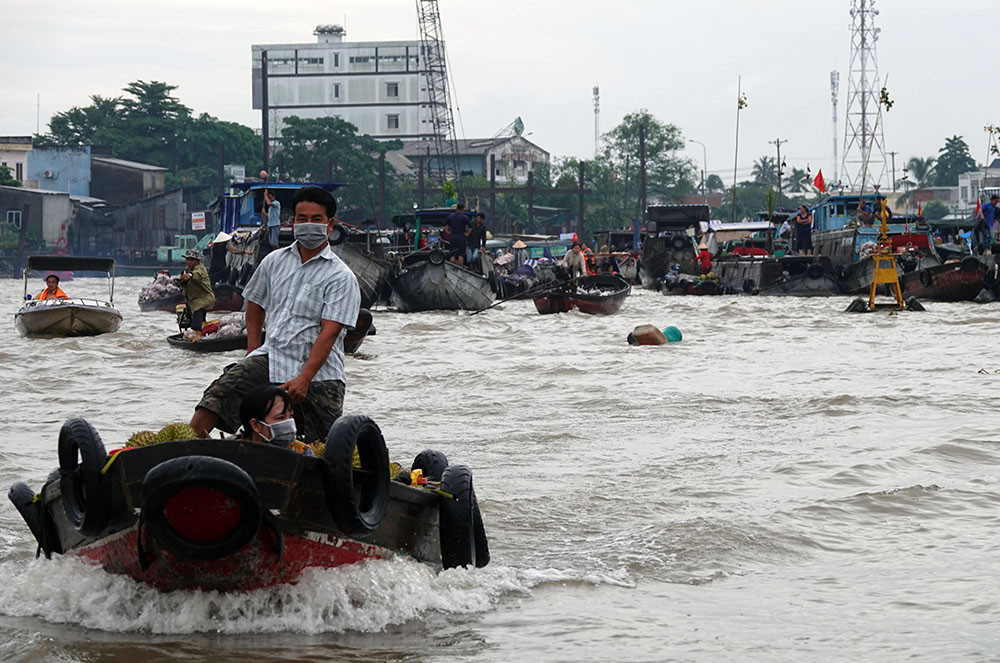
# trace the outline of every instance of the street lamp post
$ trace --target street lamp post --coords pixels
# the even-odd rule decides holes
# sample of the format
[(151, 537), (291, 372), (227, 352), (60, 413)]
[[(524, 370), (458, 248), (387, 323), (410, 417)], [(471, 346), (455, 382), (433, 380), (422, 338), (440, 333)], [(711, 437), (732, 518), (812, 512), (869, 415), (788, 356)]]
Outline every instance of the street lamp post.
[(708, 205), (706, 184), (707, 170), (707, 153), (705, 144), (700, 141), (692, 139), (688, 139), (688, 142), (701, 145), (703, 152), (703, 167), (701, 185), (704, 202), (707, 206)]

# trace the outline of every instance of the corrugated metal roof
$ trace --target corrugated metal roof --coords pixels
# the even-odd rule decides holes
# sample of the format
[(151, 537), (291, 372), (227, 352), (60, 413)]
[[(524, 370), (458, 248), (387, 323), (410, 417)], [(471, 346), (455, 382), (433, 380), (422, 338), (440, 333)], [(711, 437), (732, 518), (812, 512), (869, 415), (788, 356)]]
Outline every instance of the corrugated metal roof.
[(130, 161), (115, 158), (99, 156), (92, 156), (90, 161), (126, 168), (137, 170), (152, 171), (166, 171), (169, 169), (153, 165)]

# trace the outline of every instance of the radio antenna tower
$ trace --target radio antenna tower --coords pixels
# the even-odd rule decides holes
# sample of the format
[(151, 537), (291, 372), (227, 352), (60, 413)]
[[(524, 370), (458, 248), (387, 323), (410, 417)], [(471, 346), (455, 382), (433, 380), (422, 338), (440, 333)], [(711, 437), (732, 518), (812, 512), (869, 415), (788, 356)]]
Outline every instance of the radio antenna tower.
[(596, 159), (599, 155), (600, 137), (600, 123), (599, 121), (600, 105), (599, 86), (595, 85), (593, 89), (594, 121), (594, 155)]
[[(875, 27), (875, 17), (880, 13), (875, 7), (875, 0), (853, 0), (850, 12), (852, 19), (852, 36), (846, 118), (845, 147), (843, 155), (842, 174), (843, 181), (854, 190), (870, 190), (882, 183), (886, 170), (886, 163), (882, 123), (878, 123), (878, 129), (873, 133), (876, 115), (879, 111), (879, 80), (876, 50), (880, 29)], [(861, 181), (865, 170), (865, 160), (870, 151), (871, 156), (868, 163), (866, 183)]]
[(421, 47), (432, 126), (433, 164), (427, 164), (428, 172), (442, 182), (454, 179), (458, 177), (456, 132), (448, 87), (445, 48), (439, 9), (437, 0), (416, 0), (416, 4), (421, 41)]
[(838, 133), (837, 129), (838, 125), (837, 114), (838, 97), (839, 93), (839, 71), (831, 71), (830, 76), (832, 110), (833, 132), (833, 160), (834, 164), (833, 177), (832, 181), (835, 183), (839, 182), (838, 173), (839, 166), (838, 157)]

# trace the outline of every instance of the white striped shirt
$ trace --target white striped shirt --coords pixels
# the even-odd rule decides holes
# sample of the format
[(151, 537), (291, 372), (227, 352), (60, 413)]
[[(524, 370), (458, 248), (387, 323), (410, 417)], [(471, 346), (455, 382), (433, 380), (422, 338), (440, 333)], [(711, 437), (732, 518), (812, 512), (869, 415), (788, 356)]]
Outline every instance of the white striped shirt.
[(304, 366), (319, 335), (322, 319), (343, 324), (345, 328), (338, 337), (325, 363), (314, 377), (314, 381), (345, 380), (343, 340), (347, 329), (356, 325), (360, 306), (360, 290), (355, 276), (327, 244), (320, 253), (303, 264), (298, 249), (298, 243), (273, 251), (262, 260), (243, 292), (244, 298), (262, 307), (266, 313), (266, 342), (248, 356), (268, 355), (270, 381), (284, 383), (298, 376)]

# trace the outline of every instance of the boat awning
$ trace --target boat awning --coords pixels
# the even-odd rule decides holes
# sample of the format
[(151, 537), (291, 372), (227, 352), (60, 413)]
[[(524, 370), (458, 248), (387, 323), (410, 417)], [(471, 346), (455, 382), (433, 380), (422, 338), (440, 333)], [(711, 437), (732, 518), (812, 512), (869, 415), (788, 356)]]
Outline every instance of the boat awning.
[(54, 256), (28, 256), (26, 264), (26, 270), (47, 271), (98, 271), (111, 273), (116, 261), (110, 258), (98, 257)]

